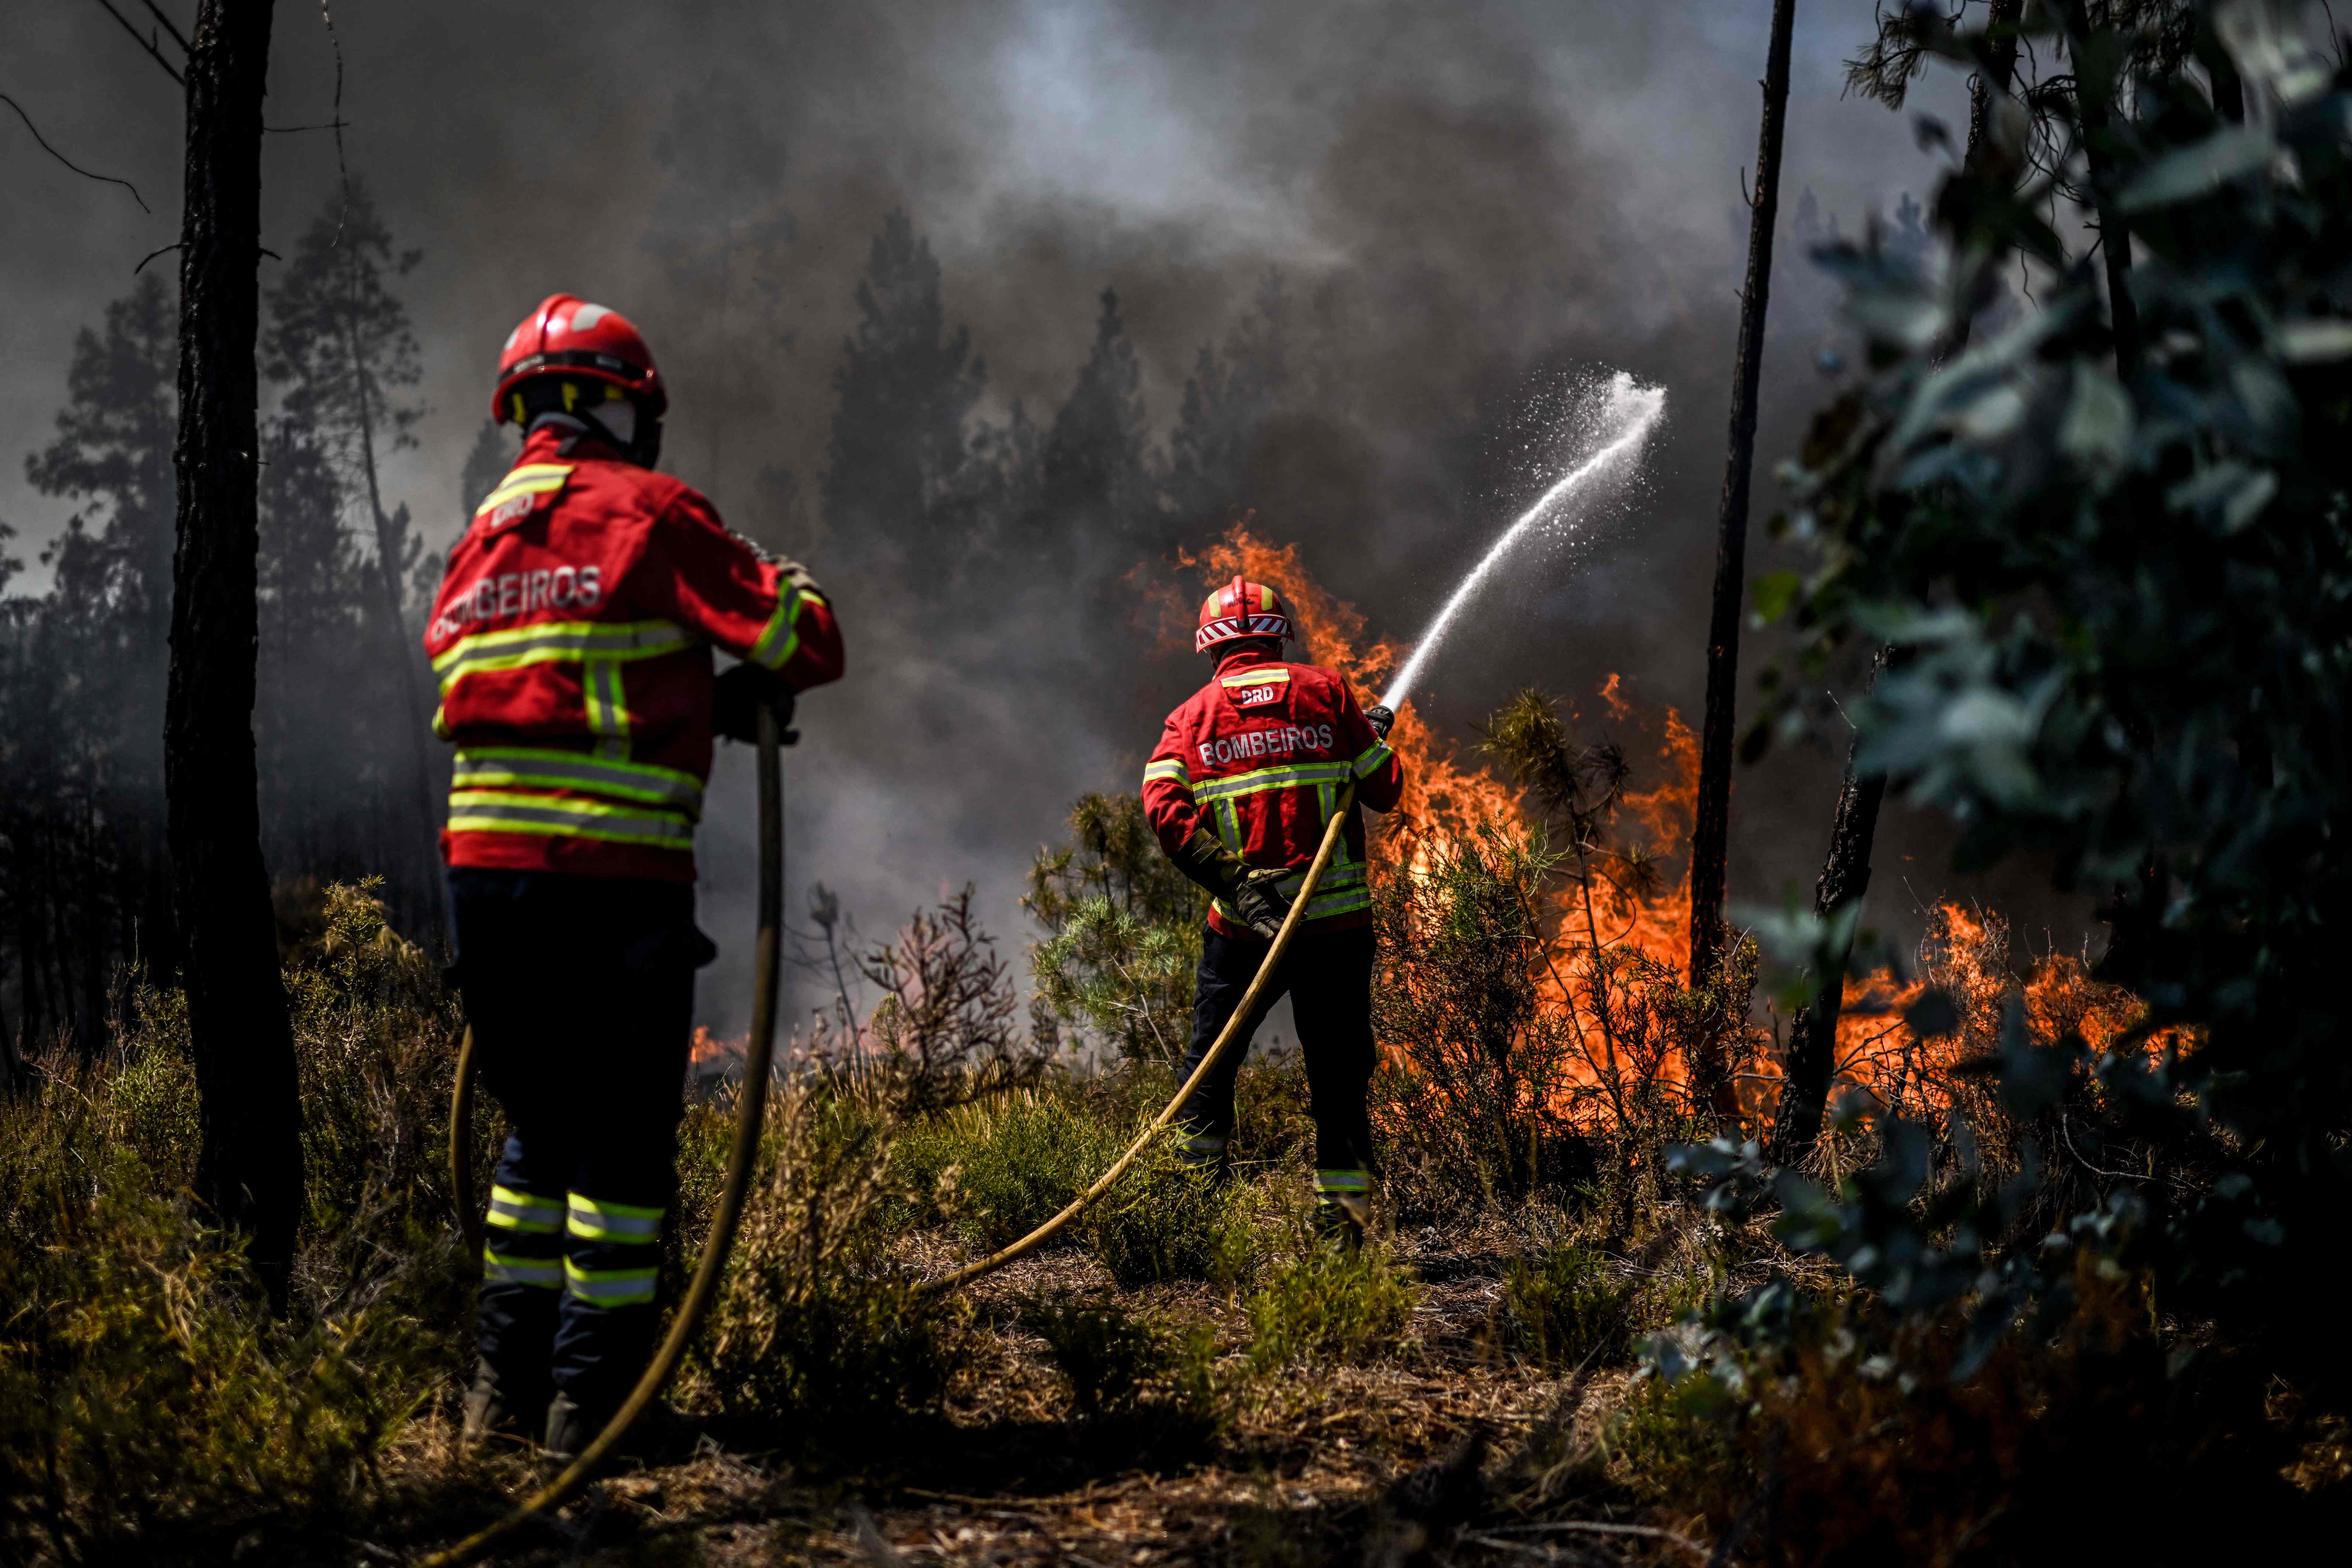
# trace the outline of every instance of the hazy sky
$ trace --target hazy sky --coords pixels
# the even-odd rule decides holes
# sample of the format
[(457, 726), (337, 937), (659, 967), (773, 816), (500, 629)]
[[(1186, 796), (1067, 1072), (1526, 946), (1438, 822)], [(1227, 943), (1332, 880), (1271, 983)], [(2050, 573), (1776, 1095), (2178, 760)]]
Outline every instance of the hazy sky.
[[(737, 524), (824, 563), (810, 515), (766, 516), (762, 469), (788, 468), (813, 497), (853, 287), (882, 215), (903, 205), (939, 253), (949, 310), (989, 364), (989, 417), (1019, 400), (1048, 420), (1087, 350), (1100, 288), (1117, 286), (1143, 362), (1150, 417), (1164, 435), (1198, 347), (1224, 334), (1273, 269), (1337, 342), (1331, 418), (1303, 444), (1296, 517), (1262, 519), (1390, 635), (1411, 637), (1533, 479), (1510, 446), (1528, 395), (1567, 376), (1620, 368), (1668, 388), (1671, 420), (1639, 500), (1596, 546), (1532, 561), (1433, 672), (1430, 712), (1456, 728), (1522, 682), (1581, 692), (1620, 670), (1639, 700), (1695, 711), (1745, 224), (1740, 172), (1753, 161), (1768, 0), (1121, 5), (1086, 0), (592, 7), (340, 3), (347, 155), (420, 264), (403, 284), (425, 347), (421, 447), (392, 459), (387, 482), (438, 548), (462, 518), (458, 477), (504, 332), (543, 294), (564, 288), (625, 310), (647, 331), (674, 390), (667, 467), (709, 490)], [(979, 879), (999, 934), (1018, 940), (1017, 874), (1078, 789), (1121, 787), (1154, 739), (1058, 721), (1052, 692), (994, 686), (974, 647), (1011, 632), (985, 621), (861, 644), (855, 584), (837, 584), (857, 677), (804, 706), (809, 740), (793, 763), (794, 883), (835, 881), (873, 930), (942, 887)], [(153, 211), (62, 170), (0, 114), (0, 516), (34, 545), (62, 522), (62, 508), (25, 485), (21, 455), (47, 439), (76, 332), (130, 286), (132, 265), (178, 236), (179, 93), (96, 4), (0, 0), (0, 84), (83, 166), (132, 180)], [(1906, 117), (1843, 96), (1843, 61), (1870, 31), (1870, 0), (1800, 5), (1756, 521), (1779, 504), (1769, 474), (1824, 390), (1810, 363), (1830, 331), (1830, 295), (1790, 240), (1800, 195), (1849, 232), (1937, 177)], [(1765, 900), (1812, 879), (1826, 838), (1833, 768), (1794, 757), (1740, 782), (1735, 893)], [(314, 132), (267, 139), (264, 243), (283, 252), (335, 190), (333, 138)], [(268, 117), (282, 125), (330, 118), (335, 64), (315, 7), (278, 6)], [(731, 854), (709, 868), (710, 925), (729, 944), (745, 879)], [(1896, 824), (1879, 886), (1950, 884), (1899, 860), (1928, 840)], [(1964, 119), (1961, 87), (1947, 75), (1924, 83), (1911, 110)], [(743, 759), (723, 762), (714, 813), (741, 809)], [(1186, 694), (1181, 680), (1136, 699), (1160, 710)], [(1339, 482), (1318, 488), (1318, 439)]]

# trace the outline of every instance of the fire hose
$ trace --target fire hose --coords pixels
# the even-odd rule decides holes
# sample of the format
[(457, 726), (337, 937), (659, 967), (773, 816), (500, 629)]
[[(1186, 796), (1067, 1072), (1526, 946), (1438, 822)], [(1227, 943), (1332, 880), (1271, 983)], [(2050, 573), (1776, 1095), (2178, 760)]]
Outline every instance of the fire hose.
[[(550, 1513), (572, 1496), (617, 1445), (674, 1373), (717, 1294), (756, 1164), (771, 1073), (781, 952), (783, 838), (780, 750), (783, 738), (774, 711), (762, 703), (758, 710), (757, 748), (760, 876), (753, 1013), (729, 1170), (698, 1266), (664, 1340), (631, 1393), (603, 1429), (551, 1481), (493, 1524), (423, 1560), (420, 1568), (450, 1568), (471, 1562), (533, 1519)], [(476, 1048), (469, 1026), (461, 1046), (449, 1136), (454, 1194), (469, 1246), (478, 1248), (469, 1132)]]
[[(717, 1293), (756, 1160), (772, 1058), (781, 928), (782, 839), (778, 731), (772, 713), (762, 708), (759, 720), (760, 911), (753, 1023), (729, 1173), (699, 1263), (667, 1336), (633, 1392), (598, 1436), (551, 1482), (497, 1522), (422, 1562), (419, 1568), (451, 1568), (472, 1561), (531, 1520), (551, 1511), (574, 1494), (671, 1377)], [(1003, 1248), (920, 1284), (919, 1295), (935, 1298), (992, 1273), (1036, 1249), (1101, 1199), (1176, 1115), (1242, 1032), (1288, 949), (1340, 842), (1355, 798), (1352, 779), (1341, 789), (1316, 855), (1255, 974), (1210, 1048), (1165, 1106), (1112, 1165), (1077, 1198), (1031, 1232)], [(461, 1045), (451, 1116), (450, 1148), (453, 1190), (468, 1247), (479, 1248), (479, 1221), (475, 1218), (469, 1123), (476, 1062), (470, 1026)]]

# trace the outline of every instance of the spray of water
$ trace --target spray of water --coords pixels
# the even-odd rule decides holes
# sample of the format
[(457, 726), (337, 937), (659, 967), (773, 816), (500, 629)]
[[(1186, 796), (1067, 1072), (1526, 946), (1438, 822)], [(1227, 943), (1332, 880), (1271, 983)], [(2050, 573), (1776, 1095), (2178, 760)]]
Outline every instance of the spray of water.
[(1591, 429), (1600, 445), (1549, 489), (1508, 527), (1455, 587), (1381, 699), (1381, 704), (1393, 709), (1408, 695), (1427, 661), (1442, 643), (1456, 615), (1477, 593), (1498, 564), (1533, 529), (1549, 521), (1559, 521), (1571, 531), (1580, 520), (1584, 507), (1609, 488), (1636, 475), (1642, 452), (1664, 415), (1666, 396), (1664, 388), (1640, 385), (1628, 374), (1617, 373), (1608, 384)]

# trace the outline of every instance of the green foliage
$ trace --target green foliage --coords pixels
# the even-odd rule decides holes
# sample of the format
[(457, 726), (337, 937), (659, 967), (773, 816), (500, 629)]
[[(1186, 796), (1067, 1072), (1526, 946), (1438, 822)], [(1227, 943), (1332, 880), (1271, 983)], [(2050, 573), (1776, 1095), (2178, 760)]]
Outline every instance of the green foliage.
[(1136, 796), (1089, 795), (1077, 801), (1069, 816), (1074, 843), (1063, 848), (1039, 852), (1023, 904), (1049, 933), (1031, 950), (1033, 971), (1044, 1006), (1059, 1022), (1075, 1026), (1124, 1058), (1169, 1066), (1181, 1057), (1190, 1036), (1193, 978), (1199, 960), (1207, 899), (1163, 855)]
[[(2148, 55), (2132, 26), (2082, 26), (2079, 8), (2036, 14), (2075, 69), (2073, 89), (2035, 99), (2063, 155), (2013, 190), (2022, 150), (2010, 142), (1948, 179), (1935, 206), (1956, 258), (1945, 275), (1867, 246), (1832, 247), (1870, 367), (1817, 422), (1789, 477), (1799, 497), (1792, 529), (1819, 556), (1794, 616), (1802, 652), (1752, 743), (1802, 728), (1802, 695), (1866, 647), (1894, 650), (1872, 700), (1848, 708), (1860, 732), (1859, 766), (1955, 817), (1964, 867), (2026, 852), (2043, 858), (2061, 889), (2102, 897), (2115, 934), (2099, 978), (2130, 987), (2148, 1011), (2105, 1055), (2028, 1049), (2021, 1027), (2006, 1030), (1995, 1081), (2008, 1114), (2026, 1121), (2057, 1105), (2071, 1079), (2096, 1083), (2091, 1115), (2069, 1119), (2074, 1150), (2042, 1149), (2042, 1163), (2197, 1173), (2158, 1200), (2136, 1181), (2105, 1178), (2037, 1254), (2001, 1248), (2024, 1218), (2016, 1194), (1971, 1182), (1937, 1192), (1929, 1232), (1910, 1218), (1934, 1163), (1926, 1132), (1895, 1136), (1884, 1168), (1850, 1202), (1792, 1188), (1790, 1233), (1925, 1310), (1970, 1302), (1969, 1363), (2032, 1301), (2062, 1309), (2075, 1247), (2157, 1269), (2171, 1310), (2212, 1315), (2289, 1357), (2344, 1363), (2344, 1340), (2285, 1329), (2321, 1309), (2291, 1308), (2334, 1263), (2352, 1179), (2343, 1156), (2352, 1090), (2346, 993), (2330, 985), (2352, 897), (2352, 773), (2341, 765), (2352, 680), (2352, 82), (2308, 43), (2306, 6), (2252, 3), (2203, 14), (2262, 110), (2241, 121), (2218, 112), (2200, 79)], [(1963, 353), (1955, 336), (2021, 267), (2037, 285)], [(2060, 200), (2104, 231), (2100, 256), (2071, 255), (2044, 210)], [(1927, 26), (1920, 47), (1972, 65), (1971, 40)]]
[(1202, 1279), (1229, 1285), (1245, 1278), (1256, 1262), (1257, 1242), (1250, 1211), (1252, 1190), (1237, 1183), (1222, 1183), (1181, 1160), (1171, 1133), (1152, 1140), (1118, 1184), (1087, 1217), (1086, 1247), (1122, 1288), (1177, 1279)]
[(686, 1391), (725, 1415), (806, 1445), (822, 1446), (882, 1428), (901, 1413), (933, 1405), (944, 1393), (958, 1358), (956, 1306), (922, 1298), (883, 1256), (893, 1229), (887, 1224), (897, 1185), (885, 1127), (816, 1087), (800, 1083), (770, 1097), (759, 1179), (747, 1201), (729, 1273), (703, 1338), (689, 1358)]
[(1723, 1495), (1748, 1473), (1739, 1425), (1745, 1407), (1738, 1389), (1712, 1375), (1701, 1372), (1675, 1380), (1646, 1376), (1636, 1384), (1633, 1396), (1612, 1420), (1605, 1439), (1606, 1455), (1639, 1496), (1683, 1500)]
[(11, 1561), (177, 1560), (258, 1528), (264, 1534), (361, 1510), (375, 1494), (380, 1457), (460, 1363), (468, 1281), (448, 1226), (448, 1194), (438, 1179), (440, 1110), (448, 1089), (449, 1035), (414, 950), (383, 929), (382, 909), (365, 889), (333, 889), (322, 939), (299, 951), (288, 969), (306, 1105), (312, 1199), (294, 1270), (292, 1312), (276, 1321), (233, 1240), (210, 1228), (183, 1197), (197, 1142), (182, 998), (167, 992), (136, 998), (142, 1024), (93, 1068), (54, 1062), (0, 1109), (0, 1554)]
[(1417, 1294), (1414, 1285), (1376, 1249), (1344, 1250), (1312, 1245), (1297, 1258), (1276, 1269), (1271, 1278), (1245, 1303), (1253, 1336), (1249, 1354), (1253, 1368), (1266, 1373), (1297, 1362), (1352, 1363), (1372, 1359), (1390, 1347), (1410, 1321)]
[(1607, 1258), (1585, 1247), (1559, 1242), (1514, 1259), (1507, 1268), (1500, 1319), (1507, 1344), (1534, 1362), (1546, 1366), (1611, 1365), (1628, 1358), (1632, 1350), (1638, 1287), (1612, 1275)]
[(1024, 1235), (1074, 1200), (1125, 1148), (1119, 1124), (1097, 1113), (1069, 1083), (1051, 1083), (952, 1110), (899, 1130), (892, 1149), (894, 1171), (913, 1211), (940, 1216), (966, 1239), (984, 1247), (1001, 1247)]
[(1181, 1395), (1206, 1377), (1198, 1332), (1180, 1330), (1131, 1312), (1115, 1301), (1064, 1294), (1031, 1300), (1022, 1309), (1021, 1322), (1046, 1341), (1054, 1363), (1069, 1384), (1074, 1403), (1082, 1415), (1094, 1416), (1130, 1408), (1149, 1394), (1174, 1390)]

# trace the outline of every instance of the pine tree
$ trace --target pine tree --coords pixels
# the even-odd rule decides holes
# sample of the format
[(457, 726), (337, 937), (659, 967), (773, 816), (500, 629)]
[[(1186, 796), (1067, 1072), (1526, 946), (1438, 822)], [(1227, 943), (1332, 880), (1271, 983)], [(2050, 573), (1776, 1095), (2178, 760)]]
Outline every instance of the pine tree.
[(27, 477), (37, 490), (80, 503), (42, 558), (54, 573), (48, 609), (52, 630), (70, 643), (89, 743), (110, 752), (114, 766), (154, 788), (160, 761), (166, 649), (172, 610), (172, 563), (176, 493), (172, 454), (176, 412), (177, 310), (161, 279), (150, 273), (106, 310), (102, 331), (78, 333), (68, 377), (68, 398), (51, 443), (26, 459)]
[(1289, 307), (1280, 275), (1269, 271), (1253, 308), (1227, 336), (1220, 351), (1203, 343), (1187, 381), (1176, 426), (1170, 438), (1167, 495), (1176, 520), (1190, 525), (1216, 522), (1233, 508), (1245, 503), (1249, 464), (1267, 418), (1277, 410), (1290, 389)]
[(835, 537), (856, 552), (936, 581), (952, 568), (965, 541), (950, 536), (945, 524), (974, 478), (973, 445), (967, 422), (985, 386), (985, 363), (971, 355), (969, 330), (946, 331), (939, 265), (902, 209), (887, 216), (855, 294), (859, 318), (832, 379), (837, 399), (821, 493), (825, 520)]
[(1089, 357), (1044, 438), (1038, 464), (1038, 494), (1029, 520), (1027, 544), (1036, 556), (1054, 555), (1074, 565), (1080, 582), (1098, 581), (1105, 572), (1122, 570), (1135, 549), (1157, 530), (1156, 480), (1148, 447), (1139, 360), (1126, 334), (1116, 289), (1107, 287), (1101, 294), (1097, 332)]
[(406, 507), (386, 508), (381, 487), (379, 458), (384, 451), (412, 447), (423, 406), (397, 399), (421, 379), (420, 353), (405, 306), (389, 285), (422, 259), (419, 250), (398, 251), (362, 182), (352, 179), (330, 199), (305, 235), (269, 299), (271, 323), (262, 343), (264, 374), (283, 385), (283, 416), (307, 430), (360, 500), (375, 542), (376, 640), (381, 666), (390, 670), (400, 714), (390, 758), (405, 758), (406, 794), (415, 820), (408, 852), (394, 861), (414, 879), (425, 909), (438, 915), (438, 879), (427, 862), (438, 825), (421, 656), (409, 631), (405, 585), (422, 552)]

